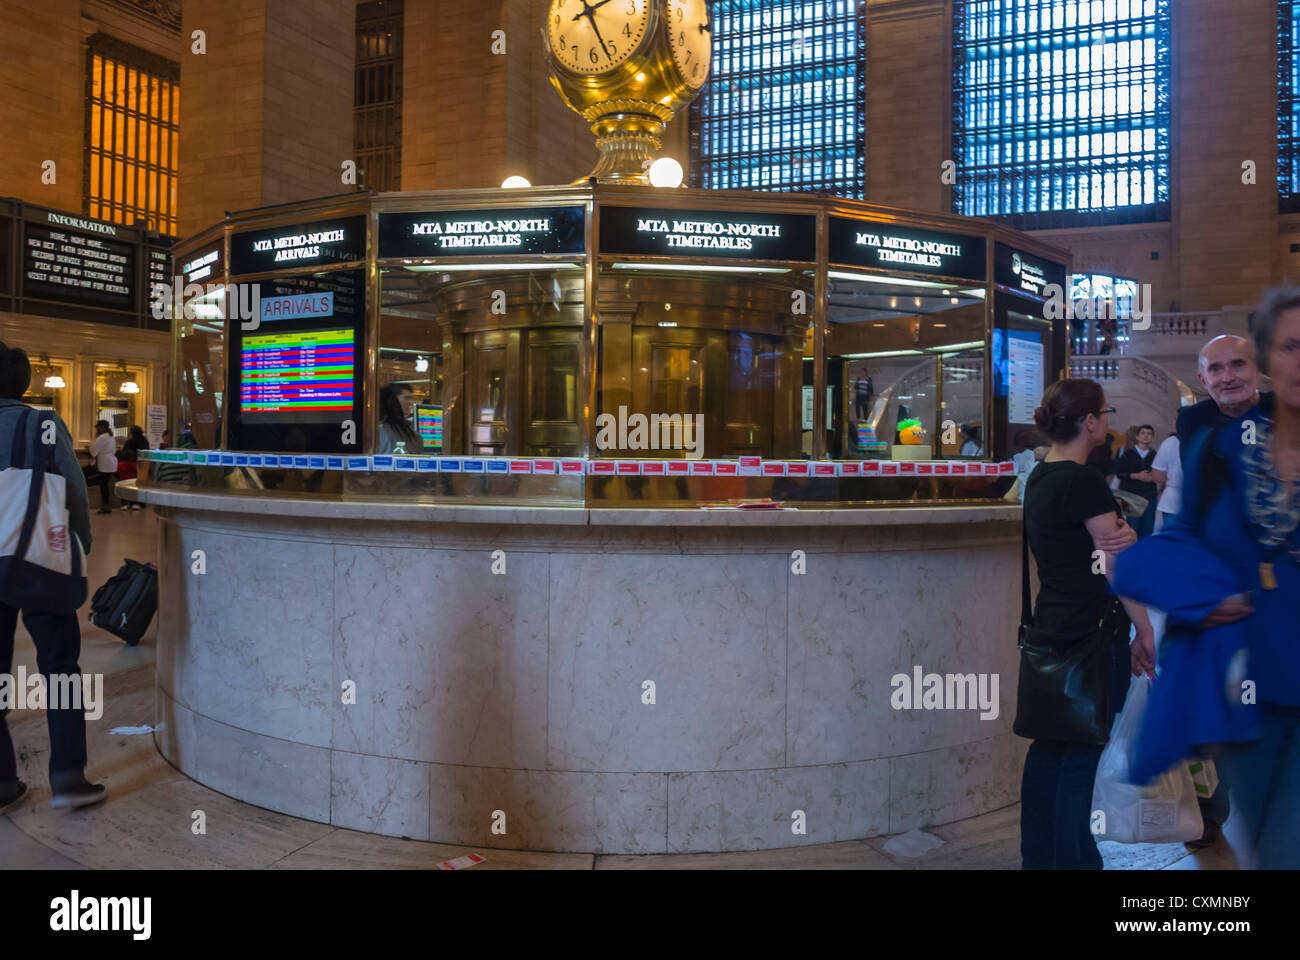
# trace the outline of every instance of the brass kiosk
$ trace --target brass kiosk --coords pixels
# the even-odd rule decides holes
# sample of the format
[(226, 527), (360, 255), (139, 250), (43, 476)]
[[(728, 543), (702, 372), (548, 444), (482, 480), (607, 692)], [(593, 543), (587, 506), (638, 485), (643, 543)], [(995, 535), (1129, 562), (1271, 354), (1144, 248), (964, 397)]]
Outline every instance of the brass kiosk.
[[(477, 846), (614, 853), (741, 850), (860, 838), (962, 819), (1016, 802), (1025, 742), (1012, 735), (1019, 598), (1019, 508), (1001, 499), (1013, 480), (999, 463), (1034, 439), (1026, 422), (1043, 388), (1065, 365), (1065, 329), (1044, 297), (1065, 277), (1064, 255), (996, 225), (838, 200), (588, 184), (542, 189), (347, 197), (241, 213), (179, 247), (174, 434), (192, 446), (158, 453), (121, 492), (150, 504), (161, 518), (157, 747), (176, 767), (203, 783), (253, 804), (350, 829)], [(390, 382), (410, 383), (425, 451), (418, 457), (378, 453), (376, 396)], [(635, 415), (702, 418), (698, 449), (649, 449), (636, 438)], [(898, 688), (939, 677), (990, 697), (935, 711)], [(785, 508), (699, 509), (768, 497)]]
[[(244, 212), (177, 247), (177, 269), (201, 263), (204, 284), (177, 276), (177, 389), (173, 435), (192, 435), (197, 448), (251, 453), (363, 455), (380, 453), (377, 396), (386, 383), (412, 386), (428, 455), (441, 457), (618, 460), (736, 460), (745, 456), (785, 462), (998, 462), (1033, 443), (1031, 412), (1043, 390), (1065, 367), (1066, 323), (1053, 319), (1049, 294), (1065, 287), (1065, 253), (993, 223), (821, 197), (662, 189), (589, 183), (557, 188), (356, 195)], [(235, 480), (204, 463), (186, 475), (192, 483), (241, 490), (483, 503), (692, 505), (725, 495), (845, 504), (999, 500), (1008, 479), (973, 482), (964, 470), (863, 474), (837, 467), (828, 477), (801, 470), (726, 482), (690, 471), (672, 478), (638, 470), (637, 479), (557, 472), (504, 477), (350, 471), (285, 478), (244, 461)], [(329, 331), (351, 343), (349, 388), (336, 406), (305, 415), (278, 394), (269, 414), (235, 401), (251, 388), (244, 362), (276, 337)], [(315, 296), (330, 307), (319, 315), (293, 312)], [(672, 424), (636, 434), (637, 417)], [(699, 426), (682, 437), (678, 423)]]
[[(176, 248), (174, 436), (189, 445), (151, 460), (118, 492), (148, 502), (161, 517), (156, 745), (185, 774), (245, 802), (354, 830), (485, 847), (630, 854), (740, 850), (857, 839), (970, 817), (1016, 802), (1025, 744), (1011, 733), (1020, 584), (1018, 507), (1006, 503), (1008, 455), (1034, 442), (1029, 421), (1044, 387), (1066, 370), (1066, 327), (1055, 315), (1068, 265), (1064, 252), (992, 223), (823, 197), (650, 188), (647, 173), (665, 125), (707, 82), (713, 45), (705, 0), (549, 1), (542, 38), (557, 90), (589, 122), (602, 156), (592, 178), (561, 187), (344, 196), (238, 213)], [(421, 451), (381, 449), (378, 396), (389, 383), (410, 384)], [(920, 693), (937, 679), (970, 694), (939, 711)]]

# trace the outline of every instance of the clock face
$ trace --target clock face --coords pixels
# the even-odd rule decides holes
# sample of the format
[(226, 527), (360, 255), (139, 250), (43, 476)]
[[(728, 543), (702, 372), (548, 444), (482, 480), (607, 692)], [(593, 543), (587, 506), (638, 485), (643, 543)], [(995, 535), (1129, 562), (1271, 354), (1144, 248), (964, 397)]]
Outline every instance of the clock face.
[(562, 66), (576, 73), (592, 75), (602, 74), (623, 64), (642, 43), (650, 22), (650, 0), (550, 0), (547, 18), (547, 33), (553, 55)]
[(712, 52), (712, 37), (706, 0), (668, 0), (667, 11), (669, 37), (673, 57), (677, 68), (688, 83), (694, 87), (701, 87), (708, 78)]

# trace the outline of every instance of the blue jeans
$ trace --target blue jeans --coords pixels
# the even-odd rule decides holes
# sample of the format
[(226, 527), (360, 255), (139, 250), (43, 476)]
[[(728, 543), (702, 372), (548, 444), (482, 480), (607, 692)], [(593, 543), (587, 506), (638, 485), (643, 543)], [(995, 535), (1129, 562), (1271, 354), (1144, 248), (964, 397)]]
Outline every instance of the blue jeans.
[[(1102, 869), (1103, 863), (1090, 827), (1093, 789), (1103, 746), (1040, 740), (1034, 740), (1026, 755), (1021, 794), (1021, 844), (1023, 869)], [(1119, 641), (1112, 645), (1110, 721), (1118, 714), (1126, 697), (1131, 675), (1128, 641)]]
[(1261, 739), (1251, 742), (1220, 745), (1217, 755), (1225, 762), (1231, 778), (1233, 798), (1238, 815), (1244, 819), (1248, 837), (1256, 853), (1259, 869), (1300, 869), (1300, 716), (1286, 715), (1270, 711), (1267, 705), (1260, 705)]
[(1139, 517), (1128, 517), (1127, 521), (1137, 534), (1138, 538), (1143, 538), (1153, 534), (1155, 526), (1157, 498), (1153, 496), (1148, 502), (1147, 510)]

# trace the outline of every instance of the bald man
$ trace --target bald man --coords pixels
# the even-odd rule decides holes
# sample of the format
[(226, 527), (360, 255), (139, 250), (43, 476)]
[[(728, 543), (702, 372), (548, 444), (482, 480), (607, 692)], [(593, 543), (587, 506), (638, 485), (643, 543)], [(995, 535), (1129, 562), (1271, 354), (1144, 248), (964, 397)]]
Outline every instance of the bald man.
[[(1198, 376), (1211, 398), (1180, 409), (1176, 426), (1181, 464), (1186, 468), (1186, 457), (1193, 440), (1202, 428), (1219, 426), (1242, 416), (1259, 403), (1269, 404), (1272, 394), (1261, 395), (1258, 389), (1259, 376), (1254, 341), (1235, 335), (1220, 335), (1209, 341), (1201, 350), (1198, 359)], [(1229, 785), (1225, 776), (1220, 776), (1219, 786), (1211, 797), (1198, 797), (1204, 828), (1202, 838), (1187, 845), (1195, 848), (1205, 847), (1216, 841), (1230, 812)]]
[(1210, 340), (1201, 350), (1198, 359), (1198, 377), (1210, 395), (1209, 399), (1181, 409), (1178, 414), (1176, 430), (1180, 443), (1180, 454), (1185, 454), (1192, 439), (1202, 427), (1218, 425), (1243, 415), (1261, 399), (1258, 388), (1259, 374), (1253, 341), (1234, 335), (1221, 335)]

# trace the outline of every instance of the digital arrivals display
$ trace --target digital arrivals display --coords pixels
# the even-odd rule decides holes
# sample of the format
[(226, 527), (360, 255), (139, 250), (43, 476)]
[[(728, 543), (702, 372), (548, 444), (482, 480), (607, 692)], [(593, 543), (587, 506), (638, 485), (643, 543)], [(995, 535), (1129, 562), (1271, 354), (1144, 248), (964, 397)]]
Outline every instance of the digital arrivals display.
[(230, 420), (227, 438), (228, 448), (253, 452), (358, 453), (364, 450), (361, 382), (364, 369), (364, 305), (357, 291), (363, 289), (363, 274), (357, 269), (265, 281), (257, 311), (247, 319), (231, 323), (228, 386)]
[(351, 410), (354, 404), (356, 363), (353, 330), (337, 329), (252, 336), (244, 338), (241, 354), (240, 410), (247, 414), (311, 414)]
[(416, 430), (420, 437), (426, 450), (440, 451), (442, 446), (443, 428), (443, 409), (441, 405), (425, 404), (416, 404), (415, 409)]

